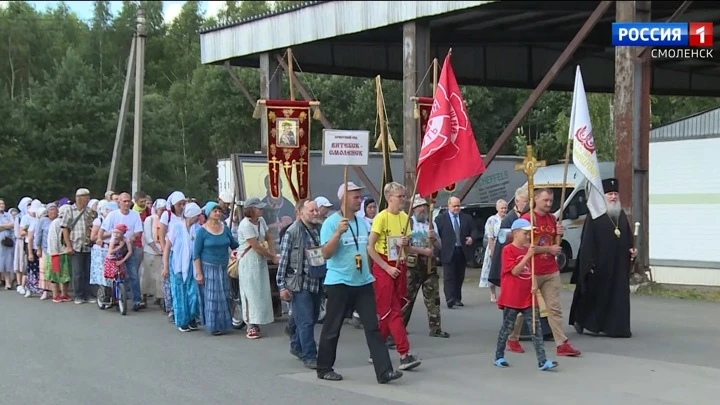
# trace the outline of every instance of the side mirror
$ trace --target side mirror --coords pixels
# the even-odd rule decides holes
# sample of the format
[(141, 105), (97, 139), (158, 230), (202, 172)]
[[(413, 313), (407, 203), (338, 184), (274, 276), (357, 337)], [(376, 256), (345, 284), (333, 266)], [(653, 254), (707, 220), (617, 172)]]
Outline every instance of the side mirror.
[(578, 219), (579, 217), (577, 206), (573, 205), (568, 207), (568, 211), (567, 216), (568, 219), (573, 220)]

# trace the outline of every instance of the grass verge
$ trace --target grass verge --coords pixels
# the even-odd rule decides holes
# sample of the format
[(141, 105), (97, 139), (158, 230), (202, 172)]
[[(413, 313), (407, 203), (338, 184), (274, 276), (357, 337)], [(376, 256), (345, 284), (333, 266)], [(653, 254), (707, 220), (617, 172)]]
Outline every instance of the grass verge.
[(716, 287), (689, 286), (679, 285), (672, 285), (653, 283), (640, 287), (636, 292), (637, 295), (679, 299), (715, 302), (720, 302), (720, 288)]

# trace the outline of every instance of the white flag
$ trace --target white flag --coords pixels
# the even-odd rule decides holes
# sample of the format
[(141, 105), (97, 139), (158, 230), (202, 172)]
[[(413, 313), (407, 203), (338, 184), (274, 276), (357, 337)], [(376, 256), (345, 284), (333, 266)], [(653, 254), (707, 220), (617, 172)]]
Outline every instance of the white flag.
[(589, 187), (587, 198), (588, 209), (593, 219), (605, 214), (607, 210), (594, 140), (585, 90), (579, 65), (576, 72), (572, 106), (569, 129), (569, 137), (573, 143), (573, 163), (588, 181)]

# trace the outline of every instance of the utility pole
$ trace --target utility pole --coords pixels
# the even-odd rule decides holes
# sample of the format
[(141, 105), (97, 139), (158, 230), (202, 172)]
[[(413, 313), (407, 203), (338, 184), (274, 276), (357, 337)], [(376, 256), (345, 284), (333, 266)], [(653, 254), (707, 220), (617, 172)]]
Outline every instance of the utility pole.
[(118, 162), (120, 158), (124, 135), (125, 133), (130, 99), (129, 99), (132, 80), (134, 76), (136, 53), (136, 36), (133, 36), (127, 66), (125, 82), (116, 133), (110, 169), (106, 191), (115, 190), (118, 170)]
[(145, 44), (146, 38), (145, 13), (144, 6), (139, 1), (137, 15), (136, 52), (135, 98), (134, 121), (133, 163), (132, 180), (132, 192), (133, 196), (140, 190), (141, 184), (142, 137), (143, 92), (144, 84), (144, 74)]

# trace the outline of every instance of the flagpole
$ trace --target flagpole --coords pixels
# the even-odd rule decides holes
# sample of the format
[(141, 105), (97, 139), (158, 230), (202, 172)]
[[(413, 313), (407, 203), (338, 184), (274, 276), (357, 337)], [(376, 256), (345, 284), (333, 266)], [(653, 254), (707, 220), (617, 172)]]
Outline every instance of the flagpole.
[[(437, 91), (439, 63), (438, 58), (434, 58), (432, 63), (433, 75), (432, 89), (432, 93), (433, 99)], [(433, 212), (434, 210), (435, 200), (432, 193), (429, 197), (428, 211), (429, 223), (429, 229), (434, 229)], [(428, 265), (427, 270), (427, 274), (432, 274), (432, 271), (434, 259), (434, 244), (432, 240), (429, 241), (430, 248), (433, 253), (428, 257), (427, 263)], [(412, 197), (414, 200), (414, 193)]]
[[(560, 210), (557, 222), (562, 224), (564, 213), (564, 208), (567, 184), (567, 177), (569, 165), (571, 146), (572, 141), (574, 136), (573, 132), (575, 127), (574, 122), (576, 105), (577, 89), (577, 82), (579, 66), (577, 66), (576, 75), (572, 100), (570, 120), (569, 123), (569, 134), (566, 142), (565, 159), (563, 173), (563, 180), (560, 199)], [(563, 236), (558, 234), (556, 237), (556, 244), (561, 245)]]

